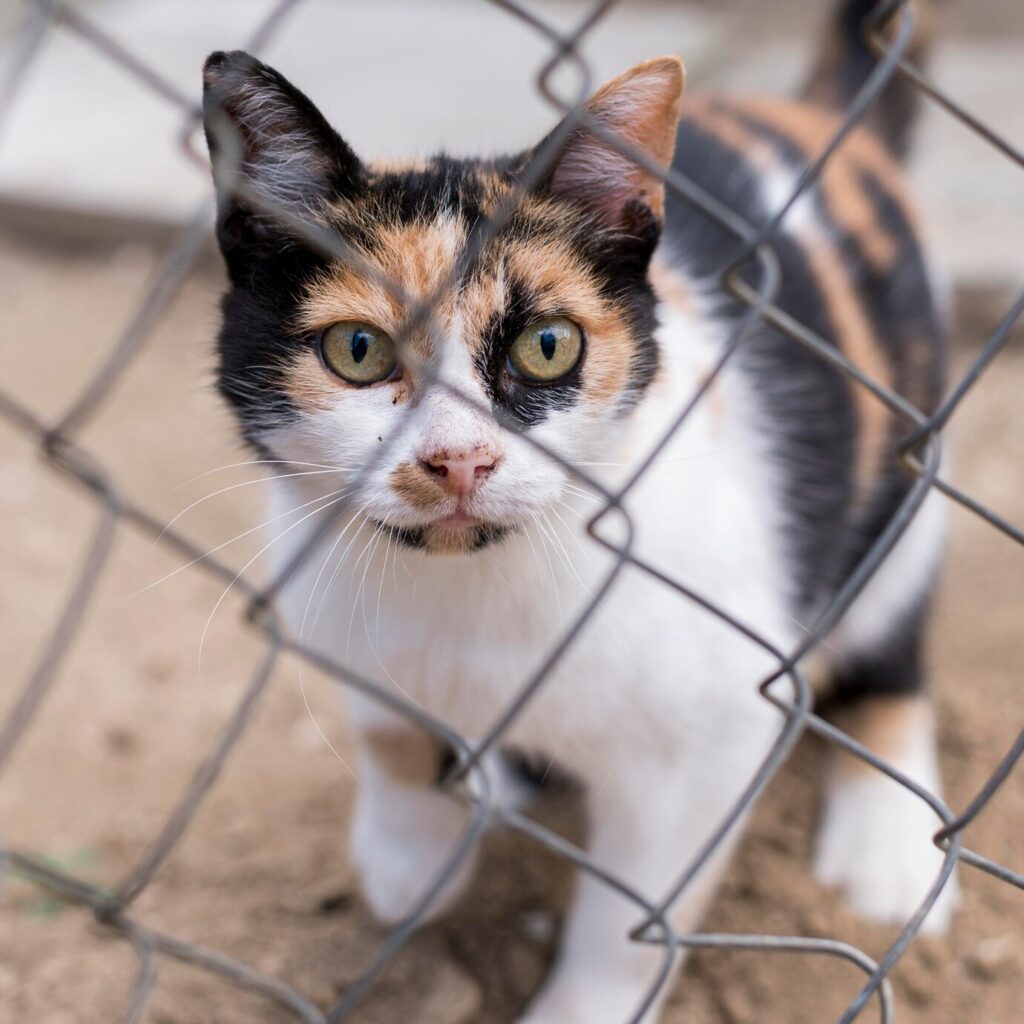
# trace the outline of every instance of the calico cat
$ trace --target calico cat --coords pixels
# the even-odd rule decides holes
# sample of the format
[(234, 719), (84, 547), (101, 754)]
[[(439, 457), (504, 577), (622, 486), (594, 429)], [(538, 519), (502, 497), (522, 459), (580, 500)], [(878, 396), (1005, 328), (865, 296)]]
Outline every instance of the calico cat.
[[(230, 279), (219, 340), (219, 387), (255, 451), (282, 466), (273, 486), (274, 554), (284, 566), (316, 535), (321, 513), (344, 499), (346, 508), (282, 592), (283, 611), (301, 641), (390, 688), (469, 738), (483, 738), (604, 579), (615, 557), (582, 530), (603, 500), (530, 441), (545, 446), (613, 491), (652, 448), (714, 365), (743, 310), (717, 287), (717, 274), (735, 253), (735, 239), (596, 134), (579, 126), (472, 263), (462, 259), (476, 229), (515, 198), (534, 151), (493, 159), (434, 158), (405, 165), (364, 163), (297, 88), (249, 54), (215, 52), (205, 64), (207, 130), (218, 193), (218, 236)], [(749, 338), (626, 499), (637, 556), (722, 607), (783, 649), (792, 649), (889, 520), (911, 484), (892, 454), (906, 428), (872, 394), (766, 323)], [(654, 901), (665, 893), (742, 791), (784, 723), (756, 688), (777, 666), (762, 649), (651, 575), (628, 567), (547, 680), (502, 733), (501, 743), (553, 763), (584, 784), (590, 821), (589, 854), (596, 863)], [(790, 215), (773, 245), (783, 268), (778, 306), (836, 345), (854, 364), (927, 411), (943, 388), (943, 314), (898, 166), (913, 118), (912, 89), (897, 79)], [(634, 147), (655, 167), (676, 169), (756, 225), (771, 217), (836, 129), (841, 111), (874, 64), (858, 30), (872, 3), (846, 2), (801, 101), (704, 97), (683, 102), (684, 68), (675, 56), (647, 61), (606, 84), (585, 105), (592, 122)], [(829, 694), (853, 736), (932, 792), (939, 788), (931, 713), (923, 695), (922, 634), (943, 536), (942, 509), (929, 497), (894, 551), (828, 639)], [(450, 754), (390, 709), (355, 691), (347, 699), (358, 736), (358, 789), (350, 848), (369, 906), (384, 923), (401, 920), (440, 870), (467, 826), (470, 810), (435, 786)], [(923, 801), (859, 762), (835, 760), (815, 852), (815, 871), (871, 920), (905, 922), (937, 877), (942, 856), (929, 839), (939, 823)], [(660, 950), (627, 938), (641, 914), (631, 901), (586, 874), (580, 877), (555, 968), (520, 1024), (620, 1024), (635, 1015), (661, 961)], [(736, 837), (725, 841), (671, 910), (676, 930), (695, 930)], [(429, 911), (437, 916), (459, 896), (473, 872), (470, 857)], [(519, 794), (505, 757), (486, 761), (504, 800)], [(345, 241), (346, 251), (330, 257), (296, 225), (297, 220)], [(948, 923), (955, 896), (948, 885), (925, 923), (937, 931)]]

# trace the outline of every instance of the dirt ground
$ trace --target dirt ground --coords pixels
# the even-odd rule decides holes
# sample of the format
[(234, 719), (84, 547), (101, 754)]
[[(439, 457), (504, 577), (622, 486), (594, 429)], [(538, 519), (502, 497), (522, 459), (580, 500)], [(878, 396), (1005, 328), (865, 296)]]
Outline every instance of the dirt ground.
[[(240, 620), (241, 602), (230, 593), (212, 619), (199, 663), (200, 636), (223, 588), (194, 569), (168, 577), (181, 561), (126, 528), (59, 681), (0, 781), (0, 826), (5, 844), (38, 851), (97, 884), (114, 885), (145, 849), (242, 691), (260, 648)], [(344, 853), (344, 825), (354, 782), (344, 763), (348, 739), (329, 684), (287, 662), (188, 836), (139, 901), (136, 913), (151, 926), (229, 954), (328, 1003), (369, 963), (383, 936), (360, 903)], [(568, 877), (565, 868), (521, 842), (495, 836), (475, 890), (452, 918), (416, 937), (354, 1019), (370, 1024), (498, 1024), (511, 1020), (543, 975)], [(212, 262), (196, 273), (84, 439), (130, 494), (165, 520), (208, 493), (256, 477), (249, 469), (217, 469), (244, 459), (209, 386), (209, 347), (220, 277)], [(949, 804), (961, 809), (974, 795), (1024, 722), (1021, 682), (1024, 551), (973, 516), (953, 511), (951, 547), (930, 648)], [(0, 244), (0, 289), (5, 321), (3, 386), (46, 415), (58, 410), (101, 359), (140, 295), (155, 257), (145, 248), (61, 250), (10, 239)], [(0, 426), (0, 647), (6, 665), (0, 683), (0, 718), (19, 690), (72, 578), (96, 512), (81, 493), (46, 469), (30, 446), (6, 426)], [(120, 1019), (132, 978), (132, 952), (82, 911), (60, 904), (13, 875), (0, 892), (0, 1020), (45, 1024), (100, 1024)], [(712, 930), (840, 937), (878, 955), (893, 933), (861, 924), (811, 879), (807, 864), (824, 751), (807, 740), (762, 803), (706, 925)], [(963, 908), (949, 939), (916, 942), (895, 974), (899, 1024), (1014, 1024), (1024, 1001), (1024, 893), (965, 868)], [(723, 951), (694, 954), (672, 997), (667, 1024), (820, 1024), (834, 1020), (861, 983), (854, 968), (821, 957)], [(957, 416), (950, 432), (958, 481), (975, 497), (1024, 524), (1024, 336), (1002, 356)], [(280, 1009), (191, 967), (165, 961), (148, 1019), (152, 1024), (262, 1024), (289, 1019)], [(967, 834), (973, 849), (1024, 870), (1024, 772), (1019, 771)], [(189, 510), (177, 524), (211, 548), (260, 521), (259, 483), (226, 492)], [(955, 363), (964, 366), (1003, 308), (980, 302), (960, 332)], [(221, 552), (239, 566), (260, 549), (250, 534)]]

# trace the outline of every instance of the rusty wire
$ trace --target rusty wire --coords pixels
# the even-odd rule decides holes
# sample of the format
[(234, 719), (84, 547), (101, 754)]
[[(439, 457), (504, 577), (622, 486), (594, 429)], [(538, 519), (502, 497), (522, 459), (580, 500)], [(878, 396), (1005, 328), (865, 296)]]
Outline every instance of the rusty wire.
[[(264, 652), (241, 699), (158, 834), (114, 891), (102, 891), (47, 863), (41, 856), (0, 846), (0, 870), (12, 869), (65, 900), (91, 909), (97, 919), (129, 941), (137, 957), (136, 975), (122, 1021), (144, 1021), (164, 956), (191, 963), (275, 1002), (293, 1019), (322, 1024), (345, 1021), (409, 939), (420, 918), (493, 819), (531, 838), (615, 890), (638, 908), (633, 940), (663, 946), (664, 962), (630, 1021), (637, 1022), (669, 979), (673, 961), (684, 947), (840, 957), (862, 970), (865, 982), (838, 1022), (851, 1023), (875, 996), (882, 1024), (893, 1019), (893, 997), (887, 978), (959, 861), (1023, 889), (1024, 875), (964, 847), (962, 834), (1024, 757), (1024, 730), (971, 802), (960, 814), (816, 714), (801, 666), (889, 554), (932, 487), (1022, 544), (1024, 532), (941, 477), (940, 434), (976, 381), (1000, 353), (1024, 309), (1024, 290), (938, 409), (928, 415), (848, 361), (835, 347), (775, 306), (782, 272), (771, 244), (794, 204), (819, 179), (836, 150), (894, 76), (902, 76), (1011, 161), (1024, 162), (1018, 151), (905, 59), (914, 23), (908, 0), (882, 0), (863, 28), (879, 59), (827, 146), (805, 169), (788, 199), (765, 225), (750, 224), (676, 171), (663, 171), (586, 119), (582, 104), (594, 83), (579, 45), (617, 2), (597, 1), (573, 31), (561, 32), (517, 0), (491, 0), (494, 5), (541, 35), (553, 49), (537, 78), (537, 89), (563, 114), (563, 122), (526, 171), (524, 191), (544, 174), (570, 130), (582, 123), (665, 180), (667, 189), (736, 238), (735, 255), (718, 275), (722, 291), (746, 306), (716, 365), (623, 486), (613, 493), (553, 451), (543, 450), (604, 501), (587, 526), (590, 536), (615, 556), (607, 575), (578, 617), (475, 744), (373, 680), (304, 647), (287, 633), (274, 610), (274, 597), (345, 507), (329, 514), (295, 561), (263, 588), (144, 510), (77, 441), (79, 431), (104, 404), (194, 267), (208, 231), (208, 207), (204, 203), (171, 244), (133, 318), (97, 370), (53, 423), (39, 419), (14, 396), (0, 390), (0, 418), (37, 444), (51, 466), (91, 493), (96, 505), (96, 523), (69, 594), (10, 713), (0, 727), (0, 776), (49, 692), (105, 570), (116, 532), (128, 524), (248, 597), (250, 626), (264, 637)], [(368, 968), (330, 1007), (320, 1008), (297, 989), (220, 953), (151, 929), (130, 912), (133, 903), (174, 850), (242, 736), (283, 652), (291, 652), (324, 670), (341, 685), (361, 690), (448, 744), (457, 755), (446, 785), (474, 805), (470, 824), (450, 859), (412, 913), (388, 935)], [(482, 757), (531, 701), (626, 565), (646, 573), (719, 618), (770, 654), (777, 666), (757, 692), (781, 711), (786, 720), (769, 754), (692, 863), (680, 865), (679, 876), (666, 893), (641, 893), (592, 862), (586, 852), (538, 823), (494, 806)], [(915, 481), (899, 510), (795, 650), (785, 651), (632, 551), (632, 524), (623, 499), (702, 400), (717, 375), (761, 323), (770, 323), (875, 395), (907, 425), (899, 451)], [(946, 857), (926, 899), (879, 962), (852, 946), (829, 938), (674, 932), (667, 915), (670, 907), (772, 779), (799, 738), (810, 731), (899, 783), (929, 805), (936, 815), (935, 841)], [(71, 5), (58, 0), (25, 0), (23, 21), (0, 89), (0, 128), (47, 33), (72, 31), (133, 80), (182, 112), (184, 126), (179, 140), (185, 159), (197, 160), (191, 134), (199, 114), (196, 102)], [(304, 242), (332, 256), (344, 252), (344, 242), (279, 210), (263, 209), (302, 235)], [(265, 47), (300, 0), (280, 0), (251, 35), (251, 49)], [(471, 237), (459, 269), (471, 263), (516, 209), (513, 200)], [(579, 71), (579, 92), (568, 101), (555, 94), (549, 79), (567, 61)], [(411, 304), (405, 331), (432, 326), (431, 300)], [(597, 528), (613, 512), (626, 524), (626, 542), (612, 545)], [(422, 368), (434, 387), (448, 387), (428, 366)], [(756, 286), (738, 274), (752, 269)]]

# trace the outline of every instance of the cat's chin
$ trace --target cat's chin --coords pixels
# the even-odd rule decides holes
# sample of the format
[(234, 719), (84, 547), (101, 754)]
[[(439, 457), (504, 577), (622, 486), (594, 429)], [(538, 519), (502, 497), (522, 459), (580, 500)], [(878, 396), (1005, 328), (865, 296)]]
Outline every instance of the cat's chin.
[(408, 547), (438, 555), (466, 554), (476, 552), (499, 542), (513, 531), (514, 527), (505, 524), (482, 522), (466, 517), (459, 519), (453, 516), (438, 522), (423, 526), (407, 527), (382, 522), (378, 524), (386, 530), (400, 543)]

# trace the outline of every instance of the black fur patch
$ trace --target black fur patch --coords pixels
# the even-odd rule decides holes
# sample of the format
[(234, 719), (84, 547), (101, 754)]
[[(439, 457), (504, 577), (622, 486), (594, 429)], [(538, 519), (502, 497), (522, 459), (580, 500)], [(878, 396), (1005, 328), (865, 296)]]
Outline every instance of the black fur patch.
[[(403, 527), (381, 522), (374, 522), (375, 525), (381, 528), (402, 545), (413, 549), (426, 550), (426, 527)], [(483, 524), (473, 528), (474, 535), (472, 543), (467, 550), (472, 553), (498, 542), (513, 531), (513, 527), (500, 524)]]
[[(852, 492), (856, 432), (855, 415), (849, 383), (821, 359), (784, 334), (764, 324), (737, 354), (764, 419), (760, 430), (769, 440), (783, 480), (783, 495), (797, 609), (803, 615), (819, 596), (823, 579), (835, 580), (846, 564), (842, 554), (852, 542), (845, 525)], [(763, 205), (759, 171), (710, 133), (684, 118), (679, 131), (675, 167), (753, 223), (763, 223), (771, 213)], [(736, 257), (738, 241), (683, 201), (670, 197), (667, 205), (666, 236), (671, 252), (692, 276), (711, 281)], [(828, 317), (822, 292), (799, 245), (783, 233), (773, 245), (784, 267), (777, 303), (784, 310), (828, 340), (838, 333)], [(720, 292), (720, 315), (734, 324), (747, 309)], [(756, 286), (754, 273), (745, 277)]]
[[(794, 340), (769, 326), (762, 326), (739, 353), (740, 364), (749, 378), (782, 477), (797, 615), (808, 615), (844, 583), (906, 496), (911, 482), (891, 453), (865, 508), (856, 515), (851, 505), (858, 431), (854, 389), (860, 387)], [(836, 239), (845, 269), (892, 367), (896, 388), (928, 410), (941, 394), (944, 366), (943, 334), (918, 241), (899, 205), (871, 175), (864, 174), (863, 184), (880, 222), (897, 242), (897, 255), (891, 273), (875, 269), (857, 241), (831, 219), (820, 195), (810, 194), (824, 235)], [(712, 134), (684, 118), (680, 128), (675, 167), (756, 225), (776, 212), (764, 208), (758, 169)], [(839, 344), (844, 325), (831, 322), (821, 287), (816, 280), (802, 245), (783, 230), (772, 243), (783, 267), (777, 306), (827, 341)], [(700, 213), (669, 196), (665, 234), (689, 273), (712, 280), (736, 255), (737, 242)], [(807, 160), (790, 142), (753, 116), (729, 110), (744, 126), (770, 144), (789, 167), (799, 170)], [(746, 310), (722, 295), (722, 315), (733, 322)], [(894, 421), (890, 441), (892, 454), (903, 426)]]
[(889, 636), (879, 649), (868, 653), (861, 653), (839, 666), (833, 674), (830, 691), (820, 711), (827, 714), (868, 694), (896, 697), (907, 696), (922, 691), (926, 681), (924, 658), (924, 635), (930, 601), (927, 593), (899, 622), (894, 623)]
[(494, 314), (484, 333), (483, 344), (476, 356), (476, 370), (484, 381), (499, 420), (515, 428), (525, 429), (543, 421), (550, 411), (570, 408), (578, 398), (582, 384), (582, 367), (586, 358), (585, 353), (575, 367), (564, 377), (549, 384), (526, 383), (515, 376), (508, 367), (508, 351), (521, 332), (540, 317), (556, 315), (563, 312), (539, 309), (535, 298), (522, 283), (512, 280), (508, 284), (506, 305)]

